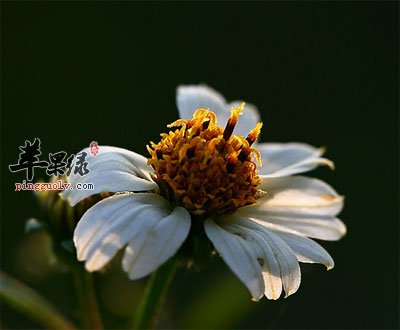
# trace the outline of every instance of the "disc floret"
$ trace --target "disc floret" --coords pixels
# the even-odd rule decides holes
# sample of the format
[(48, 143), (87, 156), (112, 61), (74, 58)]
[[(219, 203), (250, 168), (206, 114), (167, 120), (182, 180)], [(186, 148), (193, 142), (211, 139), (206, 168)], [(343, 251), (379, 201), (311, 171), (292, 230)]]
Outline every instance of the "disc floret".
[(161, 134), (161, 141), (157, 144), (152, 142), (148, 149), (151, 156), (147, 163), (154, 168), (156, 180), (160, 187), (162, 193), (174, 204), (183, 206), (192, 213), (197, 215), (228, 214), (234, 212), (237, 208), (255, 203), (258, 193), (258, 186), (260, 182), (257, 172), (257, 166), (253, 159), (253, 154), (261, 166), (260, 152), (251, 146), (256, 140), (263, 125), (259, 122), (246, 138), (236, 135), (232, 135), (234, 128), (243, 109), (244, 103), (239, 106), (233, 108), (225, 129), (217, 125), (217, 119), (214, 113), (206, 109), (198, 109), (190, 120), (179, 119), (168, 126), (171, 131)]

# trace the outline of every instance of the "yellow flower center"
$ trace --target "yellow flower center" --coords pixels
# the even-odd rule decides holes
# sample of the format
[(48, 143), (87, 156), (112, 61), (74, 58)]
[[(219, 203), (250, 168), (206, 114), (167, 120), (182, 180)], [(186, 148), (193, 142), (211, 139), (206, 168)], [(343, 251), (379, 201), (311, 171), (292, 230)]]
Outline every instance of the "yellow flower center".
[(190, 120), (180, 119), (169, 125), (170, 132), (161, 134), (162, 140), (157, 144), (152, 142), (148, 150), (151, 156), (148, 162), (154, 169), (157, 182), (163, 194), (174, 204), (183, 206), (195, 215), (227, 214), (233, 212), (238, 208), (256, 202), (260, 180), (257, 173), (257, 168), (252, 156), (253, 153), (261, 166), (260, 152), (251, 146), (256, 140), (263, 125), (259, 122), (246, 138), (232, 134), (234, 128), (244, 106), (243, 102), (239, 107), (233, 108), (225, 130), (216, 124), (216, 115), (211, 111), (204, 109), (198, 109)]

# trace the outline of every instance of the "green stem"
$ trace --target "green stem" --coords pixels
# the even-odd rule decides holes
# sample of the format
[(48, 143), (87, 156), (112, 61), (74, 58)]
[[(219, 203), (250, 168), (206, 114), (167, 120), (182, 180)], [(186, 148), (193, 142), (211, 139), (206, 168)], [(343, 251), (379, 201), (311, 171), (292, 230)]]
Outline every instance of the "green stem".
[(33, 290), (5, 273), (0, 272), (0, 280), (1, 284), (0, 289), (0, 298), (20, 312), (30, 317), (41, 325), (47, 329), (70, 330), (76, 329), (74, 325), (68, 320), (45, 299)]
[(101, 318), (99, 311), (94, 288), (93, 283), (93, 275), (84, 269), (81, 264), (76, 264), (78, 265), (73, 266), (73, 271), (75, 283), (76, 291), (77, 292), (80, 309), (80, 313), (82, 324), (83, 329), (93, 329), (98, 330), (103, 329)]
[(154, 329), (156, 324), (161, 307), (166, 297), (168, 290), (178, 266), (178, 262), (177, 258), (172, 258), (151, 275), (142, 299), (138, 307), (135, 317), (134, 328), (137, 329)]

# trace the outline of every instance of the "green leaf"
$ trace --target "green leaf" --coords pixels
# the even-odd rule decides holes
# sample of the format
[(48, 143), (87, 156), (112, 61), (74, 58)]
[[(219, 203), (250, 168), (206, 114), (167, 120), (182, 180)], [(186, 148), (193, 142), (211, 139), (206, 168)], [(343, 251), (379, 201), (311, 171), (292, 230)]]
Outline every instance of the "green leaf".
[(23, 314), (30, 317), (47, 329), (65, 329), (72, 330), (77, 328), (51, 305), (47, 300), (42, 297), (31, 288), (2, 272), (0, 272), (0, 298), (17, 310)]

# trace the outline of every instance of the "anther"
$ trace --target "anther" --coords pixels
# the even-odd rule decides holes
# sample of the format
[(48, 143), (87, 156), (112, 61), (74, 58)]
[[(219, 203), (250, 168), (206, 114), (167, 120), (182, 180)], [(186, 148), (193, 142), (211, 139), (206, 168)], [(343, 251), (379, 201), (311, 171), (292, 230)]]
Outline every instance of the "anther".
[(173, 128), (177, 127), (186, 126), (187, 122), (187, 121), (183, 119), (179, 119), (177, 120), (172, 123), (166, 126), (169, 128)]
[(243, 109), (245, 105), (245, 103), (243, 102), (237, 107), (233, 107), (231, 113), (231, 114), (226, 125), (223, 135), (224, 140), (228, 140), (232, 134), (235, 127), (237, 123), (239, 115), (241, 115)]
[[(260, 131), (263, 125), (260, 121), (250, 132), (245, 140), (249, 143), (249, 147), (256, 141), (260, 133)], [(246, 148), (242, 150), (241, 151), (239, 155), (238, 158), (241, 162), (245, 161), (251, 152), (259, 152), (255, 150), (257, 149), (250, 148)], [(256, 153), (256, 156), (260, 165), (261, 165), (261, 158)]]
[(263, 125), (260, 121), (255, 127), (251, 130), (246, 139), (249, 143), (249, 146), (251, 146), (257, 139), (260, 133), (261, 129)]

